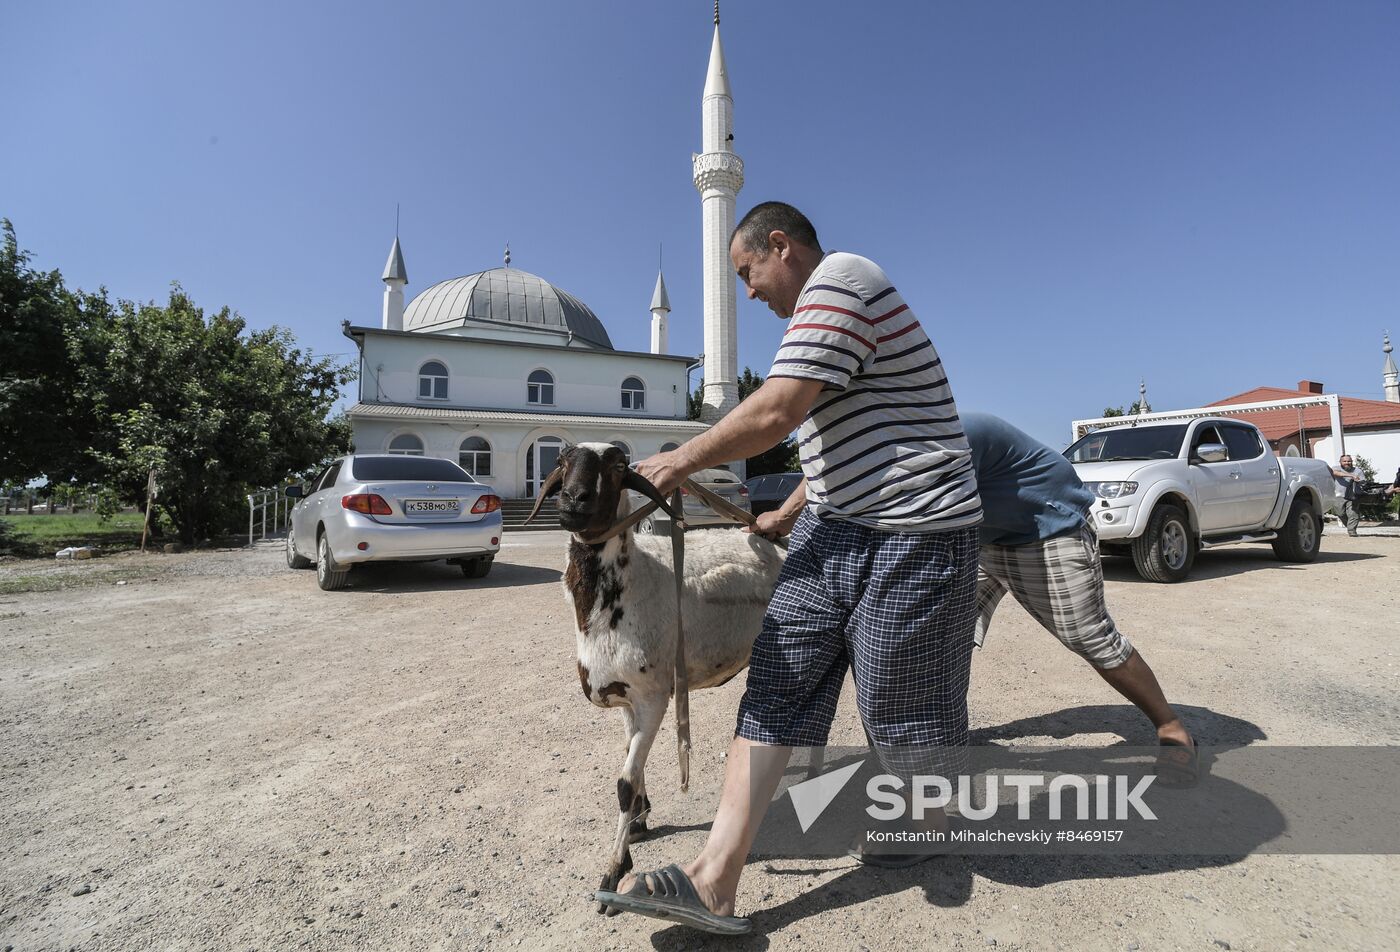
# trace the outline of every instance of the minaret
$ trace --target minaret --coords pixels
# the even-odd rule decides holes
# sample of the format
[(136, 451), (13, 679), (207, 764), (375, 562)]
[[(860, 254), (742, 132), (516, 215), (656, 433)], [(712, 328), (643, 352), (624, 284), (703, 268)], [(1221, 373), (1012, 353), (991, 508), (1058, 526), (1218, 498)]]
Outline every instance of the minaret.
[(651, 329), (651, 354), (668, 354), (668, 339), (667, 316), (671, 310), (669, 299), (662, 272), (658, 269), (658, 276), (650, 307), (652, 316)]
[(1386, 355), (1383, 369), (1385, 400), (1389, 402), (1400, 403), (1400, 371), (1391, 355), (1393, 349), (1387, 332), (1384, 337), (1383, 351)]
[(1151, 412), (1151, 408), (1147, 401), (1145, 378), (1140, 378), (1139, 397), (1137, 413), (1142, 414)]
[(729, 237), (735, 223), (735, 200), (743, 184), (743, 162), (733, 151), (733, 103), (720, 37), (718, 0), (713, 18), (715, 26), (706, 82), (702, 99), (702, 153), (693, 154), (693, 181), (702, 198), (704, 318), (704, 373), (702, 421), (713, 423), (738, 404), (736, 279), (728, 254)]
[(403, 289), (408, 282), (399, 240), (396, 234), (382, 278), (385, 285), (382, 324), (383, 329), (403, 331), (404, 305)]

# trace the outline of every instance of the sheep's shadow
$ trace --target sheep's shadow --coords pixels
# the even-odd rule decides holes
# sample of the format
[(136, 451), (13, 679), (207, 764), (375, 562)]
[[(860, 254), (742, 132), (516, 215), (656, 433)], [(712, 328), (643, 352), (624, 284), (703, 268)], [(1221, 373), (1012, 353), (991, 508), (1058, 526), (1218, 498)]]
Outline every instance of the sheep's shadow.
[[(683, 927), (664, 928), (651, 936), (656, 949), (763, 949), (769, 947), (768, 935), (816, 914), (920, 887), (928, 904), (944, 908), (960, 907), (970, 899), (976, 877), (1006, 885), (1035, 888), (1078, 879), (1127, 879), (1195, 869), (1222, 868), (1245, 860), (1249, 851), (1236, 854), (1214, 855), (1136, 855), (1114, 856), (1078, 855), (949, 855), (903, 871), (866, 867), (851, 859), (846, 867), (790, 861), (779, 867), (761, 858), (750, 867), (749, 874), (808, 877), (846, 868), (842, 874), (785, 902), (752, 912), (755, 934), (742, 937), (712, 938)], [(1005, 744), (1028, 738), (1068, 739), (1081, 734), (1117, 733), (1122, 740), (1113, 746), (1127, 747), (1155, 743), (1155, 736), (1137, 709), (1126, 705), (1086, 705), (973, 730), (970, 741), (975, 745)], [(1238, 748), (1266, 738), (1265, 731), (1250, 721), (1197, 706), (1177, 705), (1176, 709), (1198, 742), (1217, 748)]]

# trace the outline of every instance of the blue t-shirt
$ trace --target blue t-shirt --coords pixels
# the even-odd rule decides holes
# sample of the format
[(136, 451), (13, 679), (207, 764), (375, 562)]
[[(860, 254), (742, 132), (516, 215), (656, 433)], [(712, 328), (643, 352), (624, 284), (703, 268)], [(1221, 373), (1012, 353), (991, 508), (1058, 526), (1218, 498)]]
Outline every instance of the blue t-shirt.
[(998, 417), (983, 413), (962, 413), (963, 430), (970, 444), (984, 518), (980, 531), (981, 543), (1009, 546), (1028, 544), (1080, 529), (1085, 522), (1094, 497), (1083, 485), (1068, 459)]

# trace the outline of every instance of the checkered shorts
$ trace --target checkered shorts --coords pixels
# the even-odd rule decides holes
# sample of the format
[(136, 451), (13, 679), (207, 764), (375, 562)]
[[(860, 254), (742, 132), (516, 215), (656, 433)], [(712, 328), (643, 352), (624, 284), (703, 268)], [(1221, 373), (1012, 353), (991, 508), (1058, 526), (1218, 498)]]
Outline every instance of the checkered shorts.
[(1008, 589), (1029, 614), (1070, 649), (1099, 669), (1110, 669), (1127, 662), (1133, 651), (1131, 643), (1120, 633), (1106, 609), (1101, 562), (1097, 537), (1092, 527), (1085, 525), (1077, 533), (1069, 533), (1031, 544), (1012, 546), (986, 545), (981, 547), (977, 589), (976, 645), (981, 646), (997, 605)]
[(963, 747), (967, 739), (967, 694), (974, 629), (978, 530), (973, 528), (923, 534), (888, 533), (836, 520), (822, 520), (804, 511), (788, 542), (788, 555), (751, 657), (746, 690), (739, 708), (737, 734), (758, 743), (789, 746), (825, 746), (848, 665), (852, 671), (859, 709), (869, 740), (877, 747)]

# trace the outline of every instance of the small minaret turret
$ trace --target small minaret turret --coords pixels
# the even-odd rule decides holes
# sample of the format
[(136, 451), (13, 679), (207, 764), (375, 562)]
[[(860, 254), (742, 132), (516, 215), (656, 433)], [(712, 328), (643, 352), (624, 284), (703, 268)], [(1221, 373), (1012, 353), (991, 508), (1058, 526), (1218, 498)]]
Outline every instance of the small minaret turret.
[(1389, 402), (1400, 403), (1400, 371), (1391, 355), (1393, 349), (1387, 332), (1384, 337), (1383, 351), (1385, 355), (1385, 361), (1383, 372), (1385, 400)]
[(1139, 397), (1136, 413), (1142, 414), (1151, 412), (1151, 408), (1147, 401), (1145, 378), (1140, 378)]
[(693, 154), (693, 182), (702, 199), (703, 257), (704, 379), (701, 417), (704, 422), (713, 423), (738, 404), (736, 276), (729, 259), (729, 237), (735, 223), (735, 201), (744, 181), (744, 165), (733, 149), (733, 100), (720, 38), (718, 0), (716, 0), (712, 46), (702, 101), (702, 153)]
[(403, 289), (408, 281), (399, 239), (396, 234), (382, 277), (385, 287), (383, 305), (382, 328), (389, 330), (403, 330), (404, 310), (404, 298)]
[(651, 328), (651, 354), (668, 354), (668, 315), (671, 309), (663, 275), (659, 269), (650, 309), (652, 315)]

